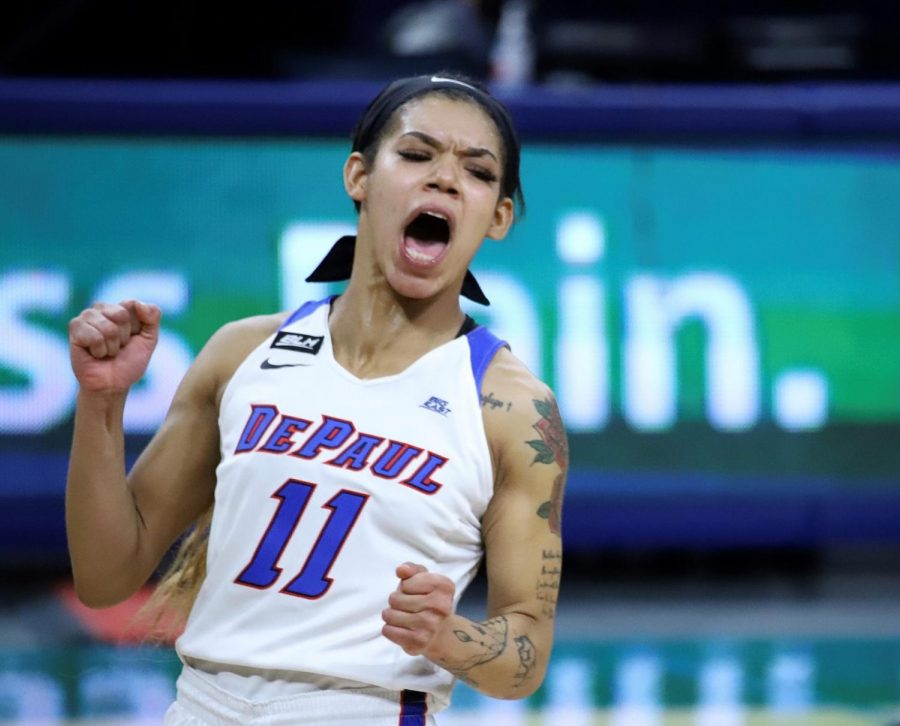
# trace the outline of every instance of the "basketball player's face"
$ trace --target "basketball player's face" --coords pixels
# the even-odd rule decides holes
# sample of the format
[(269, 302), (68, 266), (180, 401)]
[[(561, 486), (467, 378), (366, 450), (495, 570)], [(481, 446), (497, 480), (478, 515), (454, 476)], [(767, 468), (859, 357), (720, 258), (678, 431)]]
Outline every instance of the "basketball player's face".
[(425, 299), (449, 290), (455, 297), (470, 262), (485, 238), (502, 239), (514, 218), (512, 200), (500, 197), (503, 151), (501, 138), (492, 120), (476, 104), (431, 94), (400, 108), (382, 141), (373, 164), (366, 170), (360, 156), (354, 168), (352, 155), (348, 165), (348, 192), (361, 203), (360, 237), (372, 263), (398, 293), (406, 297)]

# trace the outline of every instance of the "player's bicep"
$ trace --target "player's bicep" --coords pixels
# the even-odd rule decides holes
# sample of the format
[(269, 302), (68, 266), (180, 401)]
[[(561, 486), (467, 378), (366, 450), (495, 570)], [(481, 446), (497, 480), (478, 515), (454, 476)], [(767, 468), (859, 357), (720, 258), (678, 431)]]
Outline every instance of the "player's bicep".
[(517, 612), (530, 617), (539, 624), (554, 620), (561, 574), (562, 556), (561, 539), (548, 531), (546, 521), (537, 514), (541, 503), (538, 498), (512, 494), (498, 499), (489, 529), (485, 533), (486, 563), (488, 583), (488, 612), (491, 617), (512, 612)]
[(501, 429), (505, 432), (497, 458), (498, 477), (494, 496), (485, 517), (484, 530), (489, 588), (489, 609), (492, 614), (516, 610), (530, 616), (543, 628), (551, 628), (559, 589), (562, 560), (561, 511), (568, 457), (566, 438), (554, 399), (547, 389), (529, 387), (524, 395), (510, 396), (514, 407), (518, 407), (516, 415)]
[(133, 466), (128, 479), (143, 528), (142, 547), (149, 559), (160, 558), (171, 543), (211, 505), (215, 484), (215, 471), (219, 458), (219, 439), (216, 397), (218, 374), (211, 354), (205, 348), (191, 366), (178, 388), (163, 423)]
[(164, 422), (136, 463), (129, 476), (129, 482), (141, 520), (154, 548), (163, 550), (203, 512), (211, 505), (215, 482), (215, 469), (218, 462), (218, 428), (214, 407), (189, 396), (174, 400)]

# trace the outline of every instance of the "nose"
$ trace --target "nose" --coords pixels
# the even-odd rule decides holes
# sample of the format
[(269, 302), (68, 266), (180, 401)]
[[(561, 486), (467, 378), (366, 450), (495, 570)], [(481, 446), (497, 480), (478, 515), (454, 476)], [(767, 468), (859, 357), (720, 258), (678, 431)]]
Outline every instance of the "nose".
[(455, 197), (458, 193), (458, 183), (456, 171), (451, 161), (438, 159), (434, 165), (430, 176), (427, 182), (426, 187), (430, 190), (443, 192)]

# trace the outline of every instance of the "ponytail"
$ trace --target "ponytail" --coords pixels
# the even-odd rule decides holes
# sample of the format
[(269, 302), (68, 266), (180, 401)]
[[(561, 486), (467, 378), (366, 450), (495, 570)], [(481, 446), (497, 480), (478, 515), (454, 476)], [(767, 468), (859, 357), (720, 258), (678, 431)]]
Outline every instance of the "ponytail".
[(183, 630), (200, 588), (205, 578), (209, 532), (213, 509), (212, 504), (196, 521), (190, 531), (182, 539), (171, 562), (163, 572), (153, 593), (138, 613), (138, 618), (149, 625), (148, 639), (159, 642), (172, 642)]

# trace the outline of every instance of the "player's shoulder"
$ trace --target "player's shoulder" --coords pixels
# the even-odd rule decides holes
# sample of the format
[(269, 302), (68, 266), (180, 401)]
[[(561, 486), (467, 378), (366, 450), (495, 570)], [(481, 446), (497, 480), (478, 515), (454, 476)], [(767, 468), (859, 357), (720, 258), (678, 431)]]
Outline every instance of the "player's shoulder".
[(216, 330), (199, 353), (192, 367), (195, 376), (208, 379), (215, 394), (221, 393), (222, 386), (227, 382), (244, 359), (257, 347), (270, 336), (275, 333), (288, 317), (289, 312), (253, 316), (234, 320), (226, 323)]
[[(541, 380), (517, 357), (507, 347), (502, 347), (497, 352), (485, 373), (482, 386), (482, 404), (497, 411), (501, 407), (495, 404), (491, 406), (485, 399), (490, 394), (499, 395), (507, 403), (523, 403), (537, 398), (542, 399), (553, 398), (553, 393), (549, 386)], [(508, 411), (512, 411), (512, 406), (506, 406)]]
[(481, 390), (481, 402), (486, 431), (492, 449), (496, 455), (507, 445), (520, 445), (523, 436), (534, 434), (533, 428), (542, 418), (553, 417), (558, 418), (558, 410), (554, 395), (550, 387), (540, 379), (506, 347), (499, 350), (485, 373)]
[(231, 321), (226, 323), (219, 328), (210, 339), (209, 343), (217, 347), (246, 347), (253, 348), (275, 332), (282, 326), (290, 313), (283, 311), (276, 313), (252, 316)]

